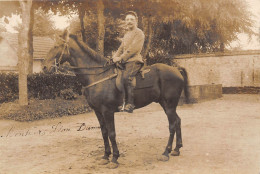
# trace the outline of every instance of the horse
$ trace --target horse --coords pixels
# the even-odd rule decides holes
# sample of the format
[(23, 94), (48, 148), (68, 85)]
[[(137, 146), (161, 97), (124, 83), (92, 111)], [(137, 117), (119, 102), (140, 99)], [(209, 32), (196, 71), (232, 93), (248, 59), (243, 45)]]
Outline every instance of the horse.
[[(93, 110), (99, 122), (104, 142), (104, 155), (99, 158), (101, 164), (107, 164), (110, 168), (114, 168), (118, 167), (119, 152), (116, 139), (114, 116), (115, 112), (119, 112), (118, 108), (123, 102), (123, 95), (116, 85), (117, 68), (114, 63), (109, 63), (109, 59), (99, 54), (82, 41), (77, 36), (64, 32), (60, 40), (49, 52), (43, 64), (46, 72), (49, 72), (53, 67), (54, 62), (59, 65), (67, 61), (83, 86), (85, 96), (89, 105)], [(181, 124), (181, 120), (176, 111), (177, 106), (182, 92), (184, 90), (186, 102), (187, 104), (189, 100), (188, 75), (183, 67), (181, 72), (177, 67), (175, 67), (159, 63), (146, 67), (150, 72), (145, 74), (145, 79), (150, 79), (151, 86), (139, 89), (134, 91), (134, 99), (135, 109), (144, 107), (153, 102), (159, 103), (168, 117), (169, 127), (169, 131), (170, 133), (167, 145), (159, 160), (164, 161), (169, 161), (169, 153), (173, 156), (180, 156), (180, 149), (183, 145), (182, 141)], [(176, 132), (176, 145), (172, 153), (172, 146), (175, 134)], [(108, 157), (111, 155), (111, 150), (110, 144), (111, 142), (113, 155), (111, 162)]]

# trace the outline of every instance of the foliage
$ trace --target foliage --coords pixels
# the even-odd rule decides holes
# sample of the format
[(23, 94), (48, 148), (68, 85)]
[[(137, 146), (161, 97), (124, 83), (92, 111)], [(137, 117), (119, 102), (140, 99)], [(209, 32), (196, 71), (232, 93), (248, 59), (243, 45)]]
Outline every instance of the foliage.
[[(250, 36), (255, 33), (252, 30), (253, 21), (251, 19), (251, 13), (247, 9), (245, 2), (241, 0), (228, 1), (222, 0), (217, 1), (193, 0), (186, 0), (174, 7), (167, 3), (168, 8), (170, 7), (175, 12), (173, 15), (172, 20), (167, 20), (163, 23), (154, 22), (157, 23), (155, 30), (155, 36), (153, 42), (153, 47), (161, 46), (163, 48), (171, 54), (178, 54), (200, 52), (212, 52), (221, 50), (221, 44), (225, 45), (236, 39), (238, 33), (245, 32)], [(167, 12), (167, 6), (162, 8)]]
[(8, 74), (4, 73), (0, 73), (0, 103), (11, 101), (13, 101), (18, 98), (18, 75), (13, 73)]
[(54, 35), (55, 31), (54, 23), (51, 19), (51, 14), (49, 13), (45, 13), (40, 7), (39, 9), (35, 11), (34, 17), (34, 21), (33, 34), (35, 36), (50, 36)]
[(69, 100), (73, 100), (77, 99), (78, 95), (74, 92), (72, 88), (68, 88), (68, 89), (61, 90), (60, 92), (60, 96), (62, 99)]
[[(120, 37), (122, 37), (124, 32), (124, 26), (123, 22), (120, 18), (118, 19), (114, 19), (111, 14), (111, 13), (105, 15), (105, 34), (104, 45), (105, 47), (104, 54), (107, 55), (111, 56), (111, 52), (116, 50), (119, 47), (120, 43)], [(94, 49), (96, 47), (97, 29), (96, 31), (97, 25), (96, 14), (95, 16), (94, 12), (89, 11), (85, 17), (84, 20), (85, 28), (88, 30), (85, 30), (85, 35), (87, 39), (86, 41), (89, 46)], [(78, 18), (75, 18), (71, 20), (70, 27), (70, 32), (77, 35), (81, 35), (81, 29), (80, 24)]]
[(0, 117), (13, 120), (20, 121), (31, 121), (50, 118), (54, 118), (58, 117), (74, 115), (86, 113), (92, 111), (83, 95), (75, 100), (65, 100), (60, 98), (43, 100), (34, 99), (30, 99), (29, 101), (29, 105), (27, 106), (19, 106), (17, 100), (11, 103), (4, 103), (0, 105)]
[[(50, 13), (46, 13), (40, 8), (37, 10), (35, 10), (34, 17), (34, 21), (33, 32), (33, 36), (46, 36), (53, 37), (55, 33), (59, 32), (55, 29), (54, 23), (51, 19), (51, 15)], [(21, 28), (22, 28), (22, 24), (20, 22), (19, 24), (13, 28), (17, 31), (20, 32)]]
[[(255, 34), (252, 29), (253, 23), (250, 12), (247, 8), (247, 4), (242, 0), (235, 0), (231, 1), (221, 0), (216, 1), (212, 0), (208, 1), (204, 0), (151, 0), (147, 1), (137, 0), (126, 1), (110, 0), (102, 0), (105, 7), (104, 14), (106, 19), (105, 26), (105, 36), (104, 41), (105, 55), (109, 55), (112, 51), (117, 49), (120, 43), (120, 27), (119, 21), (123, 19), (121, 14), (129, 10), (133, 10), (137, 12), (139, 17), (139, 26), (145, 33), (146, 39), (144, 48), (150, 50), (148, 58), (155, 58), (155, 56), (163, 57), (169, 54), (180, 54), (204, 52), (210, 52), (223, 51), (224, 47), (237, 38), (237, 34), (242, 32), (246, 33), (250, 36)], [(43, 11), (48, 12), (50, 10), (56, 14), (66, 15), (76, 13), (85, 16), (84, 21), (84, 29), (80, 26), (79, 19), (74, 19), (71, 24), (72, 28), (74, 27), (73, 32), (80, 34), (83, 30), (87, 38), (87, 42), (92, 48), (96, 48), (97, 32), (97, 11), (96, 1), (82, 1), (74, 0), (70, 1), (58, 0), (56, 1), (43, 0), (39, 1), (33, 1), (35, 9), (41, 7)], [(152, 31), (148, 30), (150, 25), (152, 26)]]
[[(116, 19), (124, 19), (119, 15), (126, 11), (133, 10), (137, 12), (139, 17), (139, 27), (144, 31), (146, 36), (145, 49), (147, 48), (148, 39), (149, 35), (153, 35), (148, 58), (153, 60), (148, 62), (156, 62), (156, 58), (160, 63), (162, 58), (174, 54), (182, 54), (204, 52), (210, 52), (223, 51), (225, 45), (229, 44), (233, 40), (237, 39), (237, 34), (242, 32), (246, 33), (250, 36), (254, 34), (252, 28), (253, 22), (251, 19), (251, 14), (247, 8), (247, 4), (241, 0), (228, 1), (222, 0), (217, 1), (193, 0), (169, 0), (165, 1), (159, 0), (149, 0), (149, 3), (140, 0), (122, 1), (111, 0), (113, 1), (103, 0), (106, 10), (104, 11), (106, 18), (106, 22), (105, 26), (106, 30), (105, 41), (105, 55), (108, 55), (112, 50), (116, 50), (120, 43), (118, 38), (119, 36), (117, 26)], [(95, 15), (89, 15), (87, 17), (89, 21), (85, 21), (86, 25), (87, 41), (93, 47), (95, 47), (96, 29), (97, 27)], [(152, 26), (152, 32), (150, 32), (148, 28), (149, 22)], [(78, 31), (80, 31), (80, 25), (78, 24)], [(93, 6), (89, 8), (93, 10)]]
[[(35, 73), (33, 74), (28, 76), (28, 88), (29, 96), (30, 98), (45, 99), (53, 99), (60, 95), (61, 91), (65, 89), (72, 89), (74, 93), (81, 94), (81, 89), (82, 87), (78, 80), (75, 76), (68, 76), (61, 74), (51, 74)], [(1, 73), (0, 76), (0, 103), (4, 102), (13, 101), (18, 98), (18, 74), (11, 73), (7, 74), (5, 73)]]
[(21, 9), (19, 8), (20, 6), (19, 1), (0, 1), (0, 18), (4, 16), (11, 16), (13, 14), (21, 13)]

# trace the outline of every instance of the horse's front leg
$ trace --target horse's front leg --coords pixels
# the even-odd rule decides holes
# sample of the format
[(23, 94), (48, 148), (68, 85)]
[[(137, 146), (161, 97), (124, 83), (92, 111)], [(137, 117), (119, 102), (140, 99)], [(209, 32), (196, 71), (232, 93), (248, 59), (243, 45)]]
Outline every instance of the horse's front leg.
[(111, 154), (111, 150), (108, 138), (108, 131), (106, 127), (105, 121), (103, 116), (100, 112), (96, 111), (95, 112), (95, 113), (98, 119), (100, 126), (104, 142), (105, 150), (104, 156), (99, 159), (100, 160), (100, 164), (104, 165), (109, 163), (109, 155)]
[(118, 166), (118, 161), (117, 161), (119, 157), (119, 152), (116, 141), (115, 122), (114, 124), (114, 112), (110, 110), (108, 109), (110, 108), (107, 108), (102, 112), (105, 120), (106, 126), (108, 131), (108, 135), (111, 143), (112, 144), (113, 152), (113, 157), (110, 164), (109, 163), (109, 168), (117, 168)]

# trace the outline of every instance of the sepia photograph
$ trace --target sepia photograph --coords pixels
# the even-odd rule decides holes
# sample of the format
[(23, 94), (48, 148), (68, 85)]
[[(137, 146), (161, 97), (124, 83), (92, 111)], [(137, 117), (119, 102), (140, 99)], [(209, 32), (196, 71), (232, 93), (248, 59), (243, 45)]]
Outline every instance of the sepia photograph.
[(260, 174), (260, 0), (0, 0), (0, 174), (147, 174)]

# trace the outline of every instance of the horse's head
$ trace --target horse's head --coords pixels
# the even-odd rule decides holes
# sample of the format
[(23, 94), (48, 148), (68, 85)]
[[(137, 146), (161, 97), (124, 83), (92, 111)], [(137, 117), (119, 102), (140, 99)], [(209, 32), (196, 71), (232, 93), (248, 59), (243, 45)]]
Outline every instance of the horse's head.
[(49, 52), (44, 62), (43, 63), (43, 71), (46, 72), (53, 72), (58, 69), (59, 66), (65, 62), (68, 62), (71, 66), (78, 67), (87, 67), (100, 66), (105, 64), (108, 60), (103, 56), (99, 54), (94, 50), (92, 49), (85, 43), (79, 39), (74, 35), (70, 35), (68, 31), (66, 29), (62, 36), (58, 40), (55, 45)]
[(53, 48), (51, 48), (46, 57), (43, 63), (43, 71), (46, 72), (53, 72), (58, 69), (60, 65), (61, 65), (65, 62), (70, 62), (68, 63), (73, 64), (73, 57), (70, 52), (72, 51), (70, 49), (71, 45), (70, 40), (69, 33), (66, 29), (63, 34), (57, 40)]

